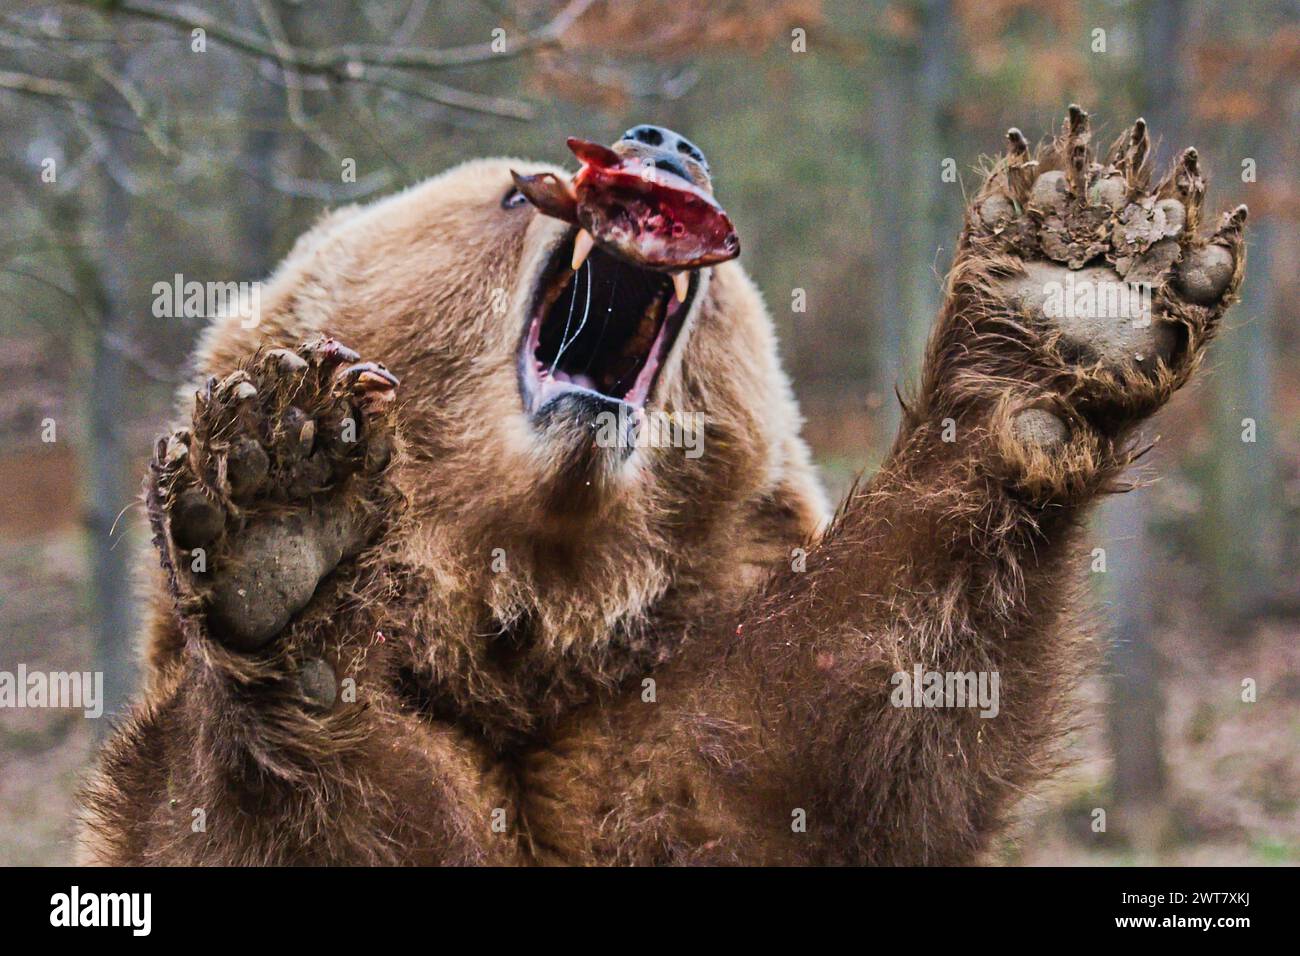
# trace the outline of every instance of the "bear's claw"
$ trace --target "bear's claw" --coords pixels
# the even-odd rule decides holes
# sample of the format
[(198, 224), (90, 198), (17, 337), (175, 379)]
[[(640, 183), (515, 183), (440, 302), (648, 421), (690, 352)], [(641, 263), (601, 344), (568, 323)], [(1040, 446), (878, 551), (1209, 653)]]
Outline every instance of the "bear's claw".
[(1244, 205), (1223, 216), (1212, 236), (1199, 234), (1206, 184), (1196, 149), (1184, 149), (1164, 176), (1153, 183), (1147, 125), (1141, 118), (1113, 144), (1103, 163), (1094, 160), (1087, 112), (1071, 105), (1058, 138), (1034, 151), (1018, 128), (1008, 130), (1006, 152), (975, 197), (968, 217), (963, 252), (969, 262), (982, 263), (988, 279), (984, 300), (989, 316), (1009, 318), (1030, 341), (1034, 368), (1025, 370), (1026, 386), (1064, 393), (1080, 410), (1098, 409), (1109, 424), (1118, 426), (1153, 412), (1186, 378), (1240, 284), (1244, 268)]
[(394, 449), (388, 414), (399, 380), (380, 363), (362, 361), (356, 351), (324, 337), (292, 349), (266, 350), (224, 378), (210, 378), (196, 396), (193, 423), (159, 440), (152, 473), (151, 510), (157, 502), (161, 546), (168, 549), (177, 590), (197, 597), (208, 616), (211, 633), (231, 646), (249, 651), (267, 643), (309, 602), (320, 581), (342, 561), (356, 554), (374, 531), (372, 515), (383, 510), (365, 506), (381, 492), (382, 476)]

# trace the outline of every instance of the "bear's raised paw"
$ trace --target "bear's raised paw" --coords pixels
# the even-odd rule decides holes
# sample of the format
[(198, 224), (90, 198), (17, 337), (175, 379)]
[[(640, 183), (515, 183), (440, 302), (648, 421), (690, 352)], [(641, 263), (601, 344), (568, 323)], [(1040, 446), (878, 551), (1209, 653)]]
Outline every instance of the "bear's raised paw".
[(1119, 137), (1101, 160), (1094, 156), (1087, 113), (1072, 105), (1058, 136), (1034, 150), (1018, 129), (1008, 130), (1006, 153), (994, 164), (970, 205), (951, 283), (952, 301), (935, 343), (941, 393), (953, 403), (994, 407), (1003, 402), (1051, 410), (1072, 431), (1083, 423), (1105, 439), (1122, 437), (1132, 425), (1154, 412), (1190, 377), (1240, 284), (1244, 272), (1246, 207), (1241, 205), (1204, 229), (1202, 212), (1207, 186), (1196, 149), (1183, 150), (1163, 177), (1153, 175), (1147, 126), (1141, 118)]
[(170, 571), (181, 611), (204, 615), (209, 633), (232, 648), (251, 651), (268, 643), (310, 600), (320, 582), (343, 561), (359, 553), (382, 522), (392, 491), (383, 477), (396, 447), (389, 414), (399, 381), (380, 363), (362, 361), (360, 355), (330, 338), (320, 338), (294, 349), (264, 350), (224, 378), (211, 377), (196, 396), (192, 424), (159, 439), (147, 489), (150, 517), (165, 568)]

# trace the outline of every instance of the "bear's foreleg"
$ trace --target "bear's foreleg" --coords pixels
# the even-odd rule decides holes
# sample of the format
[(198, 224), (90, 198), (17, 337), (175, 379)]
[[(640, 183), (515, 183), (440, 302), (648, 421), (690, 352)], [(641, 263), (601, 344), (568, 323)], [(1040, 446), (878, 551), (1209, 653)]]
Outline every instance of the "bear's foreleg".
[(681, 659), (656, 675), (654, 703), (629, 698), (599, 725), (575, 723), (562, 745), (574, 800), (590, 799), (602, 823), (586, 845), (618, 848), (626, 859), (943, 864), (974, 862), (1007, 820), (1012, 806), (1054, 767), (1053, 744), (1068, 725), (1070, 692), (1087, 657), (1087, 642), (1069, 619), (1087, 558), (1078, 531), (1090, 503), (1115, 486), (1134, 457), (1133, 427), (1163, 404), (1194, 370), (1242, 278), (1244, 206), (1222, 218), (1211, 235), (1199, 231), (1205, 184), (1192, 149), (1157, 184), (1150, 181), (1146, 127), (1140, 120), (1100, 163), (1092, 160), (1086, 114), (1073, 107), (1061, 136), (1033, 156), (1019, 131), (972, 204), (916, 399), (907, 409), (895, 446), (877, 477), (853, 489), (803, 567), (781, 571), (745, 610), (702, 625)]
[(491, 841), (492, 791), (468, 743), (452, 730), (428, 724), (395, 699), (401, 642), (391, 640), (402, 584), (374, 545), (401, 512), (402, 502), (385, 477), (398, 445), (389, 412), (398, 382), (387, 370), (331, 340), (262, 352), (222, 379), (212, 378), (197, 396), (192, 423), (160, 441), (145, 492), (167, 594), (159, 599), (151, 692), (108, 746), (86, 797), (87, 857), (100, 862), (186, 864), (486, 862), (509, 849), (502, 840)]

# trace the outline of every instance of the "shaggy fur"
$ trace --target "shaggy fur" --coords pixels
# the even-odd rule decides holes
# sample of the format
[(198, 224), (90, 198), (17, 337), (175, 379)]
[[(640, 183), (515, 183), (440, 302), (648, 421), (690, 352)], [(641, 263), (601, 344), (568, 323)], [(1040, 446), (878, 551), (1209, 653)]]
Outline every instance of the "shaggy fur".
[[(163, 560), (152, 608), (148, 684), (134, 713), (108, 745), (86, 799), (86, 859), (108, 863), (966, 863), (979, 860), (1021, 796), (1048, 772), (1087, 643), (1071, 622), (1076, 531), (1090, 501), (1113, 486), (1131, 456), (1128, 432), (1185, 381), (1241, 279), (1241, 211), (1208, 240), (1194, 235), (1204, 185), (1184, 158), (1168, 181), (1149, 188), (1144, 127), (1123, 138), (1104, 165), (1092, 163), (1081, 111), (1032, 158), (1018, 131), (973, 203), (921, 379), (886, 464), (829, 515), (799, 434), (799, 418), (759, 294), (735, 262), (708, 271), (653, 399), (656, 407), (706, 413), (705, 455), (689, 460), (677, 449), (642, 449), (611, 466), (569, 422), (530, 423), (521, 408), (515, 361), (523, 317), (541, 266), (567, 228), (529, 208), (502, 207), (517, 161), (475, 161), (370, 207), (336, 211), (300, 240), (271, 282), (261, 326), (216, 323), (199, 347), (198, 369), (213, 376), (188, 430), (161, 446), (147, 493)], [(242, 499), (201, 462), (222, 459), (238, 417), (232, 370), (252, 381), (274, 482), (285, 481), (285, 399), (267, 349), (296, 346), (324, 333), (387, 365), (402, 381), (395, 405), (366, 419), (366, 441), (392, 445), (303, 499), (263, 492)], [(272, 642), (251, 652), (234, 649), (207, 612), (212, 593), (176, 545), (174, 481), (206, 475), (225, 520), (213, 561), (234, 561), (252, 532), (300, 514), (350, 513), (370, 545), (344, 560)], [(1160, 229), (1134, 239), (1123, 229), (1170, 196), (1185, 206), (1187, 226), (1156, 266), (1158, 323), (1179, 330), (1167, 352), (1129, 364), (1007, 304), (1006, 284), (1031, 260), (1065, 272), (1097, 261), (1122, 273), (1149, 263)], [(999, 673), (1000, 714), (890, 706), (891, 674), (925, 669)], [(1214, 245), (1231, 252), (1231, 274), (1199, 305), (1176, 293), (1186, 267)], [(1064, 203), (1039, 202), (1032, 191), (1048, 171), (1065, 170)], [(314, 415), (340, 398), (322, 375), (304, 387)], [(1116, 205), (1093, 188), (1112, 175), (1122, 180)]]

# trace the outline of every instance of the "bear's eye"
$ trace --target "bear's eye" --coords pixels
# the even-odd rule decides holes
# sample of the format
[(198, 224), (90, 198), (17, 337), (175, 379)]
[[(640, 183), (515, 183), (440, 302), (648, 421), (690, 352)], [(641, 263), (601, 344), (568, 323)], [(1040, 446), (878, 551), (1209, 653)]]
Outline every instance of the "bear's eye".
[(501, 200), (501, 208), (506, 209), (517, 208), (527, 204), (527, 199), (517, 188), (512, 187)]

